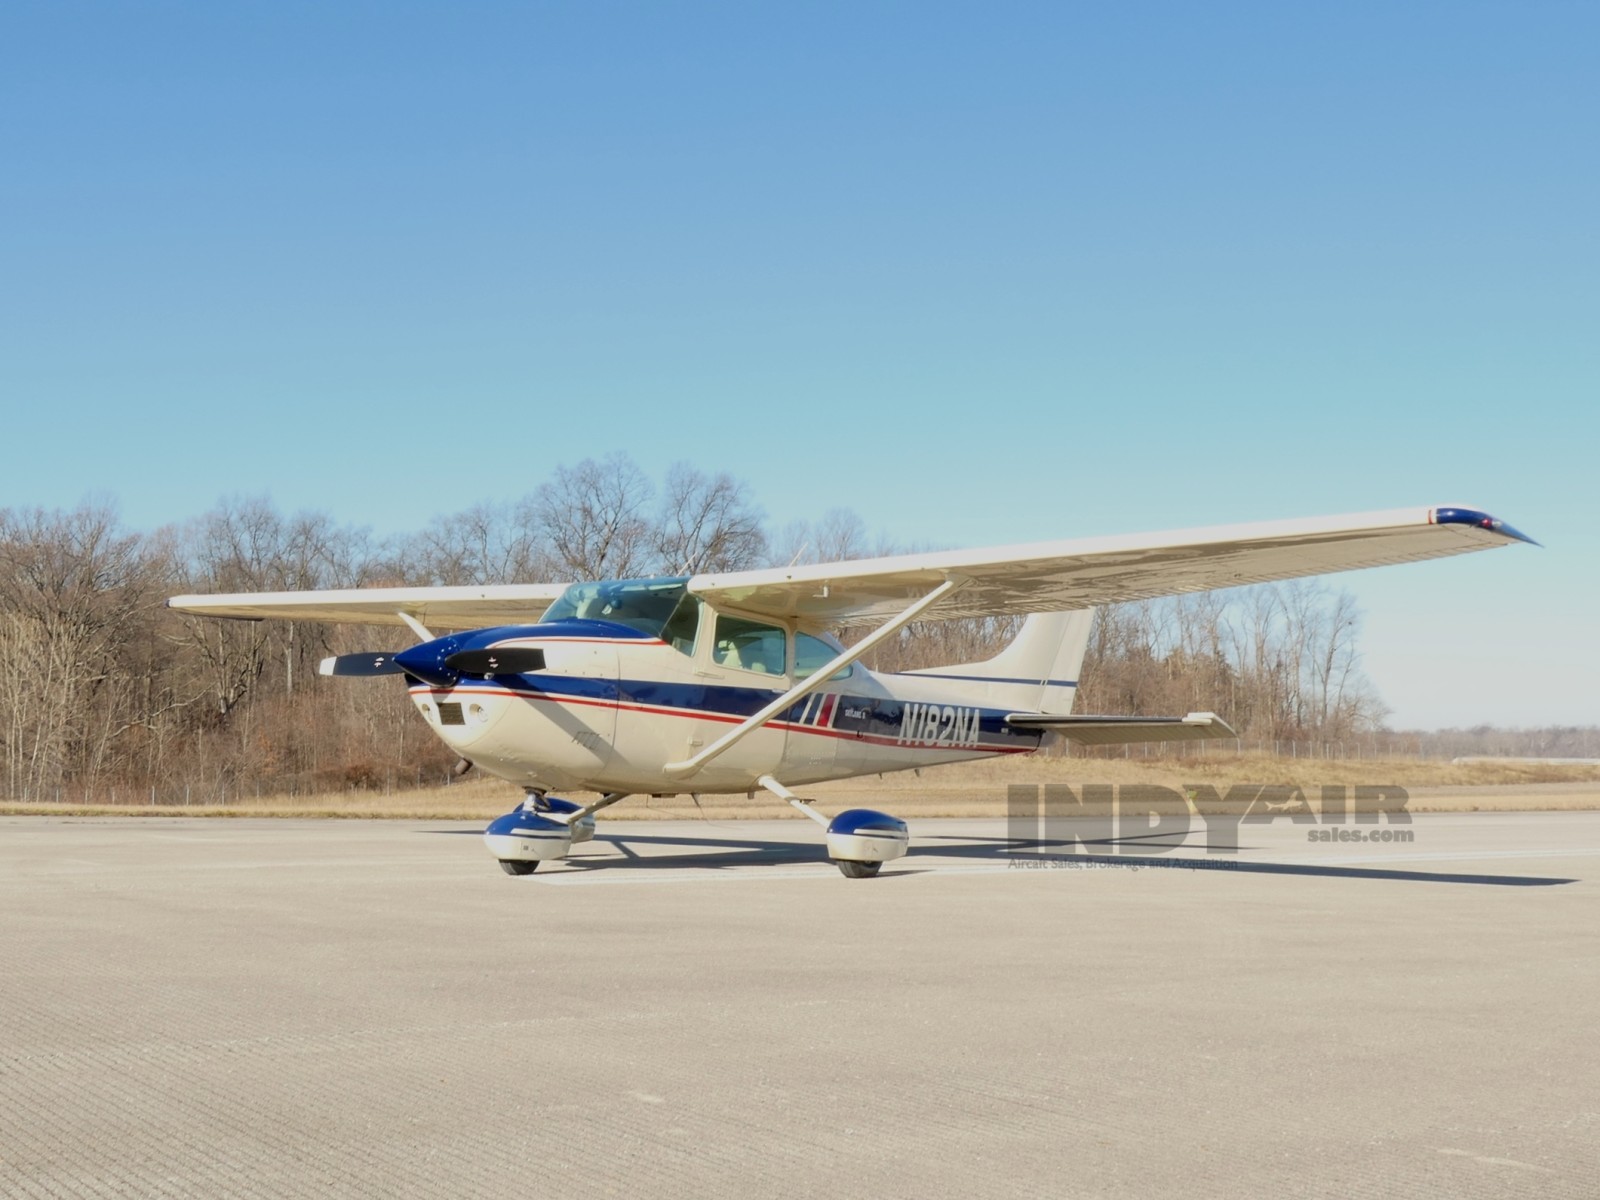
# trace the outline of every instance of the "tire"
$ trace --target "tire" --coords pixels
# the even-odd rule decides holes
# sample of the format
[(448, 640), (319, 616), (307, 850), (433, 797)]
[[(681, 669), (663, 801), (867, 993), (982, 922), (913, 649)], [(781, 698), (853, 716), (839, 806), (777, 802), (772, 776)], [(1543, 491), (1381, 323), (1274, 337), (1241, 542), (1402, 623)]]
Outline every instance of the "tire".
[(834, 860), (845, 877), (855, 879), (873, 877), (877, 875), (882, 864), (878, 862), (864, 862), (856, 861)]
[(519, 876), (531, 874), (535, 871), (539, 864), (539, 860), (498, 860), (502, 870), (509, 875)]

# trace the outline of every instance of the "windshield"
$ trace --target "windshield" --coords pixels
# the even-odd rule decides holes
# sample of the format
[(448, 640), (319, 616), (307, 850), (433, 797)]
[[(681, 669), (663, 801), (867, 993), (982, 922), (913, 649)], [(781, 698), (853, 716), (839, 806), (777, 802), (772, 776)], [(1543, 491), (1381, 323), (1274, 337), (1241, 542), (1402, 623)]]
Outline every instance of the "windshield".
[(582, 583), (571, 586), (544, 614), (543, 621), (552, 621), (571, 618), (609, 621), (625, 625), (651, 636), (658, 636), (686, 591), (687, 577), (658, 577), (646, 579)]

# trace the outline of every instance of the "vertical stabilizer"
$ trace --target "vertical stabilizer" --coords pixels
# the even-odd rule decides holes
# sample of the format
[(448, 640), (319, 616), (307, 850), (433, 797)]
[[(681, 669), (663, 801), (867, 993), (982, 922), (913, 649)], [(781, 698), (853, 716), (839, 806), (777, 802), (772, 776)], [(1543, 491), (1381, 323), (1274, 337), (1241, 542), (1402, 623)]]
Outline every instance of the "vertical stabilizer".
[(998, 656), (981, 662), (929, 668), (904, 673), (927, 678), (948, 679), (963, 685), (965, 693), (992, 706), (1022, 711), (1056, 714), (1070, 713), (1093, 622), (1094, 609), (1028, 615), (1016, 637)]

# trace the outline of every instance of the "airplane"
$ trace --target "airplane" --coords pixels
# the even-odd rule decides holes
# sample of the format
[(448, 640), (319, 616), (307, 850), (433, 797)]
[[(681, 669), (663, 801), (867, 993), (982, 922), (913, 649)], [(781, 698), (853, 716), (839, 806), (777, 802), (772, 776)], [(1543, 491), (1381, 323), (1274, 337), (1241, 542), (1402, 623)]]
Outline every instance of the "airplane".
[[(827, 855), (849, 879), (871, 877), (910, 848), (906, 822), (875, 809), (855, 808), (827, 818), (794, 789), (821, 782), (1035, 751), (1050, 730), (1087, 745), (1234, 737), (1234, 731), (1213, 712), (1161, 718), (1072, 714), (1078, 675), (1096, 606), (1460, 554), (1534, 540), (1475, 507), (1447, 506), (672, 577), (466, 587), (404, 587), (172, 597), (169, 608), (213, 617), (400, 625), (419, 640), (402, 650), (334, 656), (321, 662), (322, 675), (402, 675), (419, 714), (462, 762), (522, 787), (525, 801), (487, 826), (484, 844), (506, 873), (523, 876), (595, 836), (594, 814), (630, 796), (766, 792), (823, 825)], [(869, 671), (860, 658), (914, 621), (1023, 615), (1015, 640), (989, 660), (899, 672)], [(586, 805), (551, 794), (569, 789), (600, 795)], [(848, 647), (836, 634), (870, 630)]]

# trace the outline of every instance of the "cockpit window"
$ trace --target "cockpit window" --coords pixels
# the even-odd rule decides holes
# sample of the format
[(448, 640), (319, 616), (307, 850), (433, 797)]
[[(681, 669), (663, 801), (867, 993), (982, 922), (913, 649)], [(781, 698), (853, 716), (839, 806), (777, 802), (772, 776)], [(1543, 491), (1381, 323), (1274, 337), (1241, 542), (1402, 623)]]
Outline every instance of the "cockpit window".
[[(795, 677), (797, 681), (806, 678), (827, 664), (841, 652), (842, 646), (835, 645), (805, 633), (797, 633), (795, 639)], [(852, 673), (853, 664), (841, 669), (830, 678), (835, 680), (844, 679)]]
[(677, 651), (692, 657), (694, 653), (700, 617), (701, 602), (697, 597), (684, 593), (671, 616), (665, 624), (659, 636)]
[(625, 625), (651, 636), (661, 636), (663, 629), (686, 594), (687, 577), (660, 577), (646, 579), (573, 584), (544, 614), (544, 622), (572, 618), (609, 621)]
[(786, 672), (786, 632), (783, 628), (720, 613), (716, 620), (713, 661), (720, 665), (765, 674), (783, 676)]

